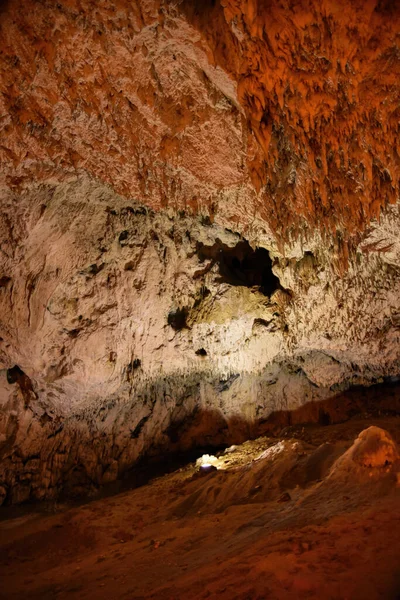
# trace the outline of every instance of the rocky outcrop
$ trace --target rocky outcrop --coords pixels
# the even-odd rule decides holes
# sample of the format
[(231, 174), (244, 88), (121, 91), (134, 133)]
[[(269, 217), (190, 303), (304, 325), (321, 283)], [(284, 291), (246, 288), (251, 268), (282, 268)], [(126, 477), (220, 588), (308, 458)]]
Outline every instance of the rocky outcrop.
[[(399, 375), (400, 277), (398, 158), (394, 133), (396, 83), (385, 80), (400, 64), (394, 51), (398, 13), (371, 1), (369, 25), (362, 15), (359, 27), (364, 37), (348, 67), (344, 61), (351, 15), (361, 13), (356, 1), (341, 15), (329, 3), (307, 14), (299, 6), (290, 18), (286, 9), (247, 2), (204, 4), (200, 14), (189, 3), (137, 2), (104, 3), (95, 10), (87, 2), (33, 3), (22, 11), (18, 0), (10, 0), (0, 14), (2, 36), (0, 61), (2, 109), (0, 259), (0, 497), (8, 502), (57, 496), (60, 491), (83, 492), (115, 479), (145, 456), (247, 439), (274, 413), (327, 399), (354, 385), (368, 385)], [(383, 37), (373, 51), (368, 33), (379, 26)], [(386, 126), (374, 129), (372, 114)]]

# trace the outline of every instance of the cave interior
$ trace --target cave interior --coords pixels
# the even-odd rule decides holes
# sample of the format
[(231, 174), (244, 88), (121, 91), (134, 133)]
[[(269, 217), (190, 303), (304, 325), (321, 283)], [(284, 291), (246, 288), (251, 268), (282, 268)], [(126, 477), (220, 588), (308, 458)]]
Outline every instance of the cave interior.
[(400, 3), (390, 0), (80, 0), (6, 0), (0, 10), (0, 600), (151, 600), (399, 600), (400, 596), (400, 33)]

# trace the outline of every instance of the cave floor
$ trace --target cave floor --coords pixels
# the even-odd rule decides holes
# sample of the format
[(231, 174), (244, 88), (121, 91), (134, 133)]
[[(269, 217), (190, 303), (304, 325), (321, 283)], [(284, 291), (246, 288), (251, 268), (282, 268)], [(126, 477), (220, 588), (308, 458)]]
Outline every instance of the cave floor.
[(384, 415), (380, 417), (358, 417), (338, 425), (295, 427), (287, 429), (280, 438), (261, 438), (233, 448), (221, 455), (220, 462), (225, 470), (199, 476), (193, 464), (154, 480), (141, 488), (73, 507), (59, 504), (50, 512), (30, 512), (0, 521), (0, 597), (8, 600), (25, 598), (36, 599), (186, 599), (220, 598), (230, 600), (304, 599), (400, 599), (400, 472), (388, 469), (372, 470), (366, 479), (349, 475), (329, 477), (330, 469), (362, 430), (374, 425), (386, 430), (400, 444), (400, 417)]

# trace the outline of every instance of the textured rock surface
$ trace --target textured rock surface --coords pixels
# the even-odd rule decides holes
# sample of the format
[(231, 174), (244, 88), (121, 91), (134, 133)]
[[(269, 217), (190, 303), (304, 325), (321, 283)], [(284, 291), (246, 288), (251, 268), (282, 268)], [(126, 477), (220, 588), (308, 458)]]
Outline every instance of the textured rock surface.
[(56, 495), (62, 487), (78, 492), (115, 479), (144, 455), (247, 438), (274, 411), (294, 409), (307, 402), (327, 398), (355, 384), (368, 385), (399, 374), (400, 291), (398, 111), (399, 14), (392, 3), (353, 1), (340, 8), (336, 2), (308, 3), (285, 8), (279, 4), (245, 1), (195, 4), (151, 1), (28, 3), (11, 0), (1, 9), (0, 100), (1, 106), (0, 339), (0, 498), (13, 502)]
[(364, 229), (371, 218), (379, 217), (381, 208), (389, 202), (396, 202), (399, 195), (399, 165), (398, 131), (399, 121), (398, 84), (400, 64), (399, 39), (400, 12), (396, 3), (386, 0), (355, 0), (351, 2), (330, 0), (281, 3), (277, 0), (226, 0), (199, 4), (187, 0), (183, 3), (189, 18), (205, 35), (209, 42), (211, 59), (231, 74), (238, 83), (238, 99), (263, 150), (264, 159), (260, 165), (259, 158), (249, 160), (252, 179), (257, 187), (265, 186), (268, 199), (264, 216), (280, 236), (286, 239), (312, 227), (327, 228), (332, 232), (346, 228), (345, 238)]

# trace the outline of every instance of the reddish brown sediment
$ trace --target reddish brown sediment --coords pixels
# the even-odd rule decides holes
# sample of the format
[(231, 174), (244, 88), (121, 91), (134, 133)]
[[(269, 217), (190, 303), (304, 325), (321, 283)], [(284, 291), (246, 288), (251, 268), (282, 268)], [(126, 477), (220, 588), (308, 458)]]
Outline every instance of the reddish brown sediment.
[[(395, 440), (399, 439), (399, 418), (387, 418), (354, 420), (335, 426), (292, 427), (287, 430), (284, 438), (262, 438), (234, 448), (211, 459), (218, 462), (219, 469), (201, 476), (193, 464), (149, 483), (144, 487), (75, 507), (64, 504), (53, 505), (53, 514), (24, 512), (0, 523), (0, 572), (2, 579), (1, 597), (10, 600), (26, 598), (45, 600), (56, 597), (83, 600), (116, 598), (194, 600), (255, 600), (267, 598), (273, 600), (396, 599), (400, 588), (398, 561), (400, 525), (400, 490), (397, 481), (399, 463)], [(360, 463), (360, 447), (368, 461)]]

